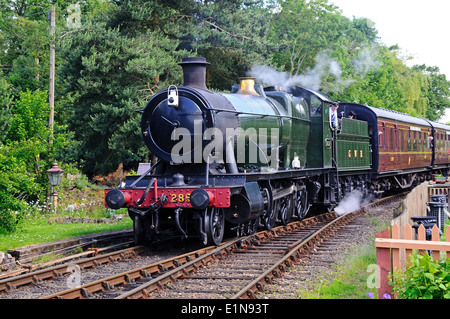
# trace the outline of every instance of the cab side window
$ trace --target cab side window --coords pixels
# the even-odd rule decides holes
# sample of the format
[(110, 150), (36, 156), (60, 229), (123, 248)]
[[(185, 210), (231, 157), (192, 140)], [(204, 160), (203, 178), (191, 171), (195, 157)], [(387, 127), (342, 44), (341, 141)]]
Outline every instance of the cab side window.
[(311, 95), (311, 117), (321, 117), (322, 115), (322, 101), (320, 100), (316, 97)]

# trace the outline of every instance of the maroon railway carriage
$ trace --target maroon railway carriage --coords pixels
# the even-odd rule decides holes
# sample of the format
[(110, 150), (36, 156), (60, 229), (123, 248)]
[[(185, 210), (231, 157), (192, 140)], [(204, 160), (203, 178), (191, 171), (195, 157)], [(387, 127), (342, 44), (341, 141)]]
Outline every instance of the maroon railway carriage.
[(450, 126), (435, 122), (429, 121), (433, 128), (433, 135), (432, 133), (434, 147), (433, 148), (433, 167), (438, 168), (442, 168), (443, 170), (448, 169), (450, 161)]
[(371, 137), (372, 155), (372, 182), (376, 192), (382, 192), (394, 188), (406, 189), (426, 179), (432, 179), (432, 174), (441, 173), (447, 175), (450, 162), (450, 158), (448, 154), (450, 145), (450, 126), (445, 125), (420, 118), (413, 117), (403, 113), (382, 109), (354, 103), (341, 103), (338, 112), (344, 117), (353, 116), (360, 120), (367, 121), (369, 125), (369, 133)]

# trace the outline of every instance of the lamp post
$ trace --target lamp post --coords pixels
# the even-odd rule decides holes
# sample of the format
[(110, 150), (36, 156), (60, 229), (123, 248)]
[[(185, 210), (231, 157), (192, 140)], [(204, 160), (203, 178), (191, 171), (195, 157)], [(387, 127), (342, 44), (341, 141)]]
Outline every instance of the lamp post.
[(50, 169), (46, 171), (51, 185), (51, 194), (52, 192), (54, 210), (56, 213), (57, 203), (57, 193), (55, 187), (59, 185), (61, 181), (64, 170), (58, 167), (56, 160), (55, 161), (53, 165)]

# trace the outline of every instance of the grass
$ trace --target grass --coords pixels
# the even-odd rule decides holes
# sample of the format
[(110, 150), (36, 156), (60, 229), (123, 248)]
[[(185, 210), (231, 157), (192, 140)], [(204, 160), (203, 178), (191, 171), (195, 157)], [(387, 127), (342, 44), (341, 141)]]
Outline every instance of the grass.
[[(297, 292), (298, 298), (319, 299), (368, 299), (367, 294), (372, 293), (375, 299), (378, 298), (378, 289), (374, 288), (369, 288), (368, 282), (371, 283), (371, 275), (373, 278), (374, 273), (371, 269), (377, 264), (376, 255), (376, 249), (374, 245), (374, 241), (370, 241), (362, 245), (357, 246), (343, 259), (335, 264), (334, 272), (326, 277), (322, 276), (316, 278), (315, 282), (309, 287), (300, 288)], [(366, 216), (368, 222), (377, 227), (379, 232), (390, 225), (379, 222), (378, 216)]]
[(0, 251), (6, 252), (7, 250), (28, 245), (58, 240), (71, 237), (85, 235), (94, 233), (112, 231), (126, 229), (132, 227), (132, 220), (125, 216), (122, 221), (110, 224), (98, 223), (84, 223), (62, 224), (59, 223), (49, 224), (48, 219), (44, 216), (29, 218), (27, 221), (24, 221), (21, 228), (12, 234), (0, 234)]
[(373, 243), (368, 243), (358, 247), (348, 256), (343, 260), (336, 264), (334, 272), (330, 275), (316, 277), (310, 288), (304, 287), (300, 288), (297, 292), (297, 297), (303, 299), (367, 299), (367, 292), (372, 292), (377, 297), (377, 289), (369, 289), (367, 285), (368, 278), (371, 273), (367, 272), (369, 265), (376, 264), (376, 252)]
[(79, 217), (102, 218), (112, 218), (111, 214), (104, 206), (104, 193), (103, 188), (92, 184), (89, 184), (85, 178), (79, 177), (75, 179), (65, 179), (64, 184), (58, 190), (58, 211), (54, 213), (45, 212), (47, 208), (45, 203), (38, 203), (30, 204), (28, 213), (15, 232), (11, 233), (2, 233), (0, 230), (0, 251), (4, 251), (28, 245), (52, 241), (95, 233), (126, 229), (132, 227), (132, 221), (128, 216), (126, 208), (115, 212), (115, 214), (124, 214), (123, 219), (115, 223), (70, 223), (66, 224), (58, 223), (49, 223), (49, 219), (53, 217)]
[[(368, 288), (369, 277), (374, 275), (374, 268), (370, 267), (376, 265), (376, 249), (373, 242), (369, 242), (361, 246), (356, 247), (352, 253), (336, 264), (334, 273), (327, 278), (323, 277), (317, 277), (313, 287), (309, 289), (302, 288), (297, 291), (298, 298), (319, 299), (368, 299), (367, 293), (372, 293), (374, 299), (378, 299), (378, 288)], [(367, 217), (370, 223), (376, 226), (380, 231), (390, 226), (379, 223), (377, 218)], [(450, 220), (448, 220), (446, 226), (450, 226)]]

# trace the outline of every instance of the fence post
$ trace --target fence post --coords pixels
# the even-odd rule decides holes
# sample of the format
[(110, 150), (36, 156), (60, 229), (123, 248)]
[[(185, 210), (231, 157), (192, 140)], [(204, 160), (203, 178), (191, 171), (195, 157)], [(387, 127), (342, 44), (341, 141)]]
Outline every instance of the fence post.
[[(404, 233), (405, 240), (414, 240), (414, 236), (411, 225), (407, 224), (405, 224)], [(402, 270), (405, 270), (407, 266), (407, 265), (411, 265), (411, 257), (413, 253), (413, 251), (414, 250), (406, 248), (408, 249), (405, 249), (405, 264), (406, 265), (402, 266)]]
[[(420, 226), (418, 228), (418, 234), (417, 239), (420, 241), (425, 241), (426, 239), (426, 231), (424, 226), (422, 225), (424, 224), (420, 224)], [(427, 254), (425, 250), (419, 250), (419, 254), (423, 255)]]
[[(392, 270), (400, 270), (400, 249), (396, 248), (392, 248), (391, 250), (392, 256)], [(393, 239), (400, 239), (399, 228), (398, 224), (396, 223), (392, 224), (391, 237)]]
[[(378, 283), (379, 283), (378, 295), (380, 299), (386, 293), (392, 296), (392, 288), (389, 284), (389, 272), (391, 272), (391, 256), (389, 248), (378, 248), (377, 246), (376, 251), (377, 263), (379, 271)], [(377, 234), (376, 233), (376, 238), (390, 238), (390, 229), (386, 228), (385, 230)]]
[[(446, 242), (450, 242), (450, 228), (448, 225), (445, 232), (446, 236)], [(450, 251), (447, 251), (446, 254), (446, 258), (449, 259), (450, 257)]]
[[(438, 229), (437, 225), (434, 225), (432, 229), (432, 235), (431, 240), (434, 241), (440, 241), (439, 227)], [(438, 249), (437, 251), (433, 250), (432, 252), (432, 256), (435, 261), (439, 262), (440, 260), (440, 252)]]

